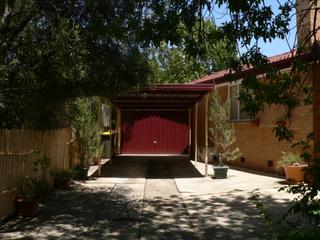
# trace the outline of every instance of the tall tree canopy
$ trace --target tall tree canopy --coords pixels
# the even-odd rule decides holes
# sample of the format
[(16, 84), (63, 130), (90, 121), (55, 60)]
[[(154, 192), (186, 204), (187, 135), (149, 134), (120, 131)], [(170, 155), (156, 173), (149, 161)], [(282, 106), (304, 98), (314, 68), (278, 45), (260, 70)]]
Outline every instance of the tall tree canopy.
[[(160, 47), (154, 47), (150, 49), (150, 64), (153, 71), (154, 81), (160, 83), (179, 83), (188, 82), (213, 72), (227, 68), (229, 63), (236, 60), (236, 42), (222, 37), (222, 31), (218, 28), (215, 25), (212, 21), (203, 21), (203, 32), (207, 38), (211, 40), (202, 44), (203, 53), (200, 55), (191, 55), (186, 53), (186, 49), (184, 45), (180, 46), (173, 46), (165, 43), (161, 43)], [(197, 34), (192, 37), (197, 40)], [(194, 27), (198, 29), (198, 24)]]
[[(178, 53), (182, 46), (186, 55), (194, 57), (196, 65), (208, 52), (208, 46), (214, 46), (224, 39), (236, 41), (243, 47), (247, 47), (248, 51), (240, 55), (238, 60), (233, 59), (226, 65), (235, 71), (246, 65), (261, 68), (267, 63), (266, 57), (260, 52), (258, 41), (270, 41), (277, 37), (284, 38), (290, 29), (289, 24), (296, 5), (290, 0), (279, 2), (277, 13), (263, 0), (205, 0), (201, 1), (159, 0), (146, 1), (138, 0), (121, 1), (105, 0), (2, 0), (0, 4), (0, 127), (18, 127), (41, 109), (52, 109), (60, 104), (62, 100), (79, 96), (104, 95), (115, 94), (141, 86), (153, 80), (147, 48), (153, 47), (174, 46), (173, 59), (181, 58)], [(247, 110), (253, 114), (262, 109), (263, 102), (287, 105), (289, 110), (295, 101), (282, 91), (278, 91), (280, 85), (272, 85), (268, 94), (271, 98), (258, 91), (261, 87), (255, 78), (244, 82), (243, 98), (249, 103)], [(206, 21), (213, 21), (215, 7), (225, 5), (230, 17), (212, 37), (212, 31), (206, 31)], [(265, 97), (253, 99), (251, 93), (256, 91)], [(285, 84), (298, 83), (289, 79)], [(312, 8), (316, 1), (310, 1)], [(276, 83), (283, 84), (283, 80)]]
[[(186, 35), (181, 34), (178, 26), (182, 24), (186, 26), (185, 31), (191, 34), (194, 30), (193, 26), (202, 19), (201, 10), (205, 3), (196, 1), (192, 2), (178, 1), (140, 1), (70, 0), (66, 1), (62, 0), (52, 1), (24, 0), (6, 1), (1, 1), (0, 10), (0, 100), (0, 127), (20, 127), (27, 119), (36, 117), (44, 109), (53, 109), (65, 99), (77, 96), (104, 95), (116, 94), (143, 85), (150, 80), (150, 70), (146, 53), (144, 49), (150, 45), (159, 46), (162, 41), (169, 42), (178, 46), (182, 43), (186, 46), (192, 46), (192, 52), (196, 49), (194, 45), (194, 38), (187, 40)], [(43, 117), (48, 114), (44, 110)]]

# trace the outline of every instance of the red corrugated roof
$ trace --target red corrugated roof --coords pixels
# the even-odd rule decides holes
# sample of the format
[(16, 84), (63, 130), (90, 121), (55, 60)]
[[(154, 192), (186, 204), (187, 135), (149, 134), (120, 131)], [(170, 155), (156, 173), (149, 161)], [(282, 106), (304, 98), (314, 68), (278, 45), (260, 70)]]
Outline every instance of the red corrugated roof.
[[(277, 55), (269, 57), (268, 59), (270, 64), (281, 69), (288, 67), (289, 67), (292, 60), (296, 55), (296, 51), (294, 48), (294, 50)], [(230, 74), (230, 70), (229, 69), (225, 69), (220, 71), (219, 71), (202, 77), (198, 79), (194, 80), (189, 83), (194, 84), (200, 84), (207, 83), (219, 80), (222, 80), (226, 75)], [(244, 68), (236, 74), (240, 74), (239, 76), (243, 77), (243, 75), (255, 73), (257, 73), (254, 68), (250, 67), (242, 67)]]

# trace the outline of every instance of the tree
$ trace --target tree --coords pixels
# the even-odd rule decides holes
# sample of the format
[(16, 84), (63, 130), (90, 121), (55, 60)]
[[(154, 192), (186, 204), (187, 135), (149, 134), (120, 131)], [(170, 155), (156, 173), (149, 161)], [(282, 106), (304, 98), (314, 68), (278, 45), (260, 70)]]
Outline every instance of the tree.
[[(226, 68), (228, 63), (236, 59), (236, 43), (228, 39), (220, 37), (221, 31), (210, 21), (205, 21), (203, 26), (205, 34), (210, 40), (204, 46), (204, 54), (195, 56), (186, 54), (186, 50), (185, 46), (172, 46), (163, 42), (159, 48), (152, 48), (149, 50), (150, 54), (150, 63), (154, 76), (154, 81), (160, 83), (181, 83), (188, 82), (206, 75), (215, 71), (221, 70)], [(192, 37), (196, 39), (196, 35)]]
[[(180, 23), (185, 24), (187, 33), (193, 31), (193, 27), (201, 18), (201, 9), (204, 4), (199, 2), (163, 1), (110, 1), (75, 0), (67, 1), (61, 0), (55, 1), (17, 0), (15, 1), (1, 1), (0, 14), (0, 103), (1, 107), (0, 114), (1, 127), (19, 127), (33, 120), (38, 109), (49, 109), (40, 116), (45, 123), (45, 117), (51, 115), (51, 110), (59, 107), (65, 99), (81, 96), (103, 95), (107, 96), (134, 89), (144, 85), (149, 81), (150, 70), (146, 53), (144, 49), (150, 45), (159, 46), (161, 41), (170, 42), (178, 46), (184, 38), (178, 27)], [(187, 40), (184, 44), (189, 46), (191, 41)]]
[(209, 128), (210, 136), (214, 144), (214, 154), (218, 155), (220, 163), (221, 165), (225, 161), (230, 161), (235, 160), (241, 156), (240, 151), (238, 147), (234, 148), (232, 145), (235, 143), (236, 139), (235, 134), (235, 130), (230, 120), (230, 102), (228, 99), (226, 102), (222, 103), (219, 95), (216, 91), (212, 96), (210, 104), (208, 116), (210, 121), (214, 125)]
[[(286, 24), (288, 17), (281, 14), (286, 12), (285, 7), (276, 22), (272, 18), (273, 16), (263, 2), (258, 0), (242, 1), (221, 0), (211, 1), (148, 1), (134, 0), (126, 1), (58, 0), (30, 1), (22, 0), (8, 1), (1, 1), (0, 14), (0, 36), (1, 56), (0, 80), (2, 112), (1, 117), (1, 127), (20, 127), (30, 116), (32, 111), (25, 110), (36, 103), (44, 103), (39, 108), (46, 108), (47, 103), (55, 105), (52, 100), (94, 95), (106, 95), (115, 94), (142, 86), (150, 81), (150, 70), (145, 49), (151, 46), (159, 47), (163, 41), (171, 46), (183, 46), (187, 55), (194, 56), (201, 56), (205, 54), (208, 46), (212, 40), (223, 39), (237, 39), (241, 37), (247, 40), (254, 35), (261, 36), (268, 40), (277, 36), (281, 36), (287, 31)], [(227, 4), (231, 12), (244, 13), (235, 21), (226, 25), (214, 38), (206, 30), (204, 19), (209, 19), (212, 15), (215, 5)], [(258, 20), (267, 24), (257, 25)]]

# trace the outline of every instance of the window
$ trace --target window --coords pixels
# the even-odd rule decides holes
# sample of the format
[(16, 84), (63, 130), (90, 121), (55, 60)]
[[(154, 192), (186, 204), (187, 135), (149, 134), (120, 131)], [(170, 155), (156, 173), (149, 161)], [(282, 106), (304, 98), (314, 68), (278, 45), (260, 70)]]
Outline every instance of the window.
[(241, 89), (241, 84), (239, 83), (235, 84), (233, 84), (229, 86), (229, 94), (231, 107), (230, 118), (232, 120), (250, 120), (250, 118), (248, 114), (242, 110), (243, 105), (241, 103), (238, 98), (239, 98), (239, 94)]

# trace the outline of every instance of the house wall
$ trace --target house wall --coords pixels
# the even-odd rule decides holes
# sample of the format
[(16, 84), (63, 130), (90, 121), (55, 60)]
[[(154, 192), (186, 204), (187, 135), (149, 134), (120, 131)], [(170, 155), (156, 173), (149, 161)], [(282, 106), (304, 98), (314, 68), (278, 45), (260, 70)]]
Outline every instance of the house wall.
[[(198, 149), (197, 148), (198, 153), (198, 157), (197, 160), (200, 161), (204, 161), (205, 141), (206, 136), (205, 131), (206, 107), (206, 95), (204, 95), (198, 102), (198, 106), (197, 125), (197, 137), (198, 145), (197, 143)], [(212, 143), (209, 135), (208, 139), (208, 143), (209, 151), (210, 153), (210, 148), (212, 148)], [(209, 107), (210, 105), (210, 101), (212, 97), (212, 92), (209, 92), (208, 95)], [(208, 127), (210, 127), (210, 122), (208, 122)], [(210, 155), (208, 161), (210, 162)], [(194, 107), (193, 110), (194, 112)]]
[[(281, 156), (281, 151), (298, 151), (298, 148), (291, 149), (292, 143), (288, 143), (284, 141), (279, 142), (273, 133), (273, 129), (277, 120), (284, 112), (283, 108), (276, 106), (269, 107), (266, 107), (263, 112), (260, 112), (257, 116), (260, 120), (260, 126), (255, 126), (249, 121), (235, 121), (233, 122), (236, 134), (236, 141), (235, 146), (239, 147), (244, 159), (240, 159), (227, 163), (229, 164), (235, 165), (260, 170), (271, 172), (282, 172), (282, 168), (279, 166), (278, 162)], [(294, 131), (295, 141), (305, 139), (306, 135), (312, 131), (312, 105), (302, 106), (296, 109), (293, 114), (291, 129)], [(222, 99), (225, 100), (228, 98), (228, 86), (218, 87), (217, 90)], [(272, 166), (268, 165), (268, 161), (270, 161), (274, 164)]]
[(197, 118), (198, 132), (197, 134), (198, 138), (198, 147), (203, 147), (205, 144), (205, 97), (204, 95), (198, 103), (198, 114)]
[[(300, 151), (299, 147), (291, 148), (292, 143), (305, 139), (308, 134), (312, 132), (313, 128), (313, 114), (312, 105), (298, 107), (293, 113), (290, 129), (292, 129), (294, 133), (294, 138), (293, 142), (289, 143), (285, 141), (278, 141), (272, 129), (276, 126), (276, 122), (284, 113), (283, 107), (274, 105), (269, 107), (265, 107), (263, 112), (258, 113), (257, 117), (259, 118), (260, 122), (259, 126), (255, 126), (251, 121), (233, 121), (236, 134), (236, 140), (235, 147), (239, 147), (242, 154), (242, 158), (228, 163), (228, 164), (270, 172), (275, 172), (282, 173), (282, 167), (278, 164), (283, 151), (301, 152)], [(205, 101), (204, 98), (199, 101), (198, 118), (198, 161), (204, 161), (204, 152), (202, 148), (205, 144)], [(216, 91), (218, 92), (222, 100), (225, 101), (228, 97), (229, 93), (227, 84), (222, 85), (217, 85)], [(212, 144), (209, 140), (209, 152)], [(320, 67), (318, 71), (320, 72)]]

